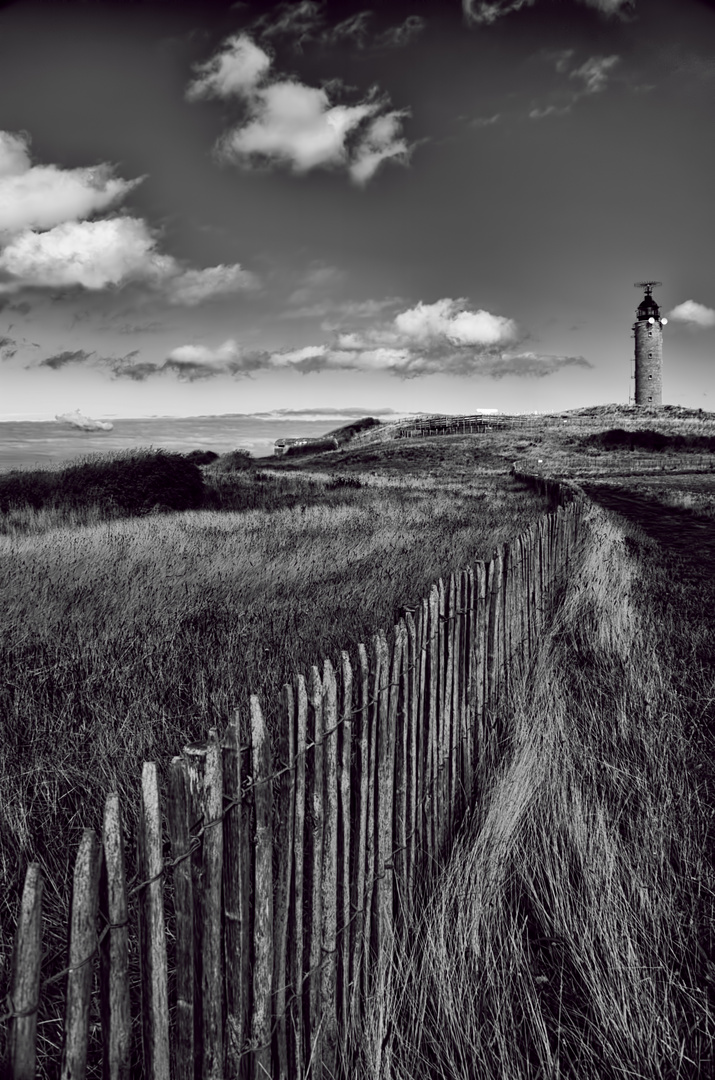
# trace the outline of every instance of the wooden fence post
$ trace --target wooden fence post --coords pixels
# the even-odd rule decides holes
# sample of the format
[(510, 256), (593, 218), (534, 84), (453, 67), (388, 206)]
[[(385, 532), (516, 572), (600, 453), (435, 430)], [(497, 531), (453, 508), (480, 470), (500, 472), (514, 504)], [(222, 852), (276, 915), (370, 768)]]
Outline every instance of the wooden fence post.
[(339, 830), (338, 811), (338, 711), (336, 678), (331, 661), (325, 658), (323, 668), (324, 751), (324, 767), (325, 785), (323, 862), (321, 875), (322, 935), (320, 980), (321, 984), (322, 1056), (323, 1067), (329, 1076), (335, 1072), (337, 1049), (337, 924), (338, 902), (338, 834)]
[[(250, 1003), (250, 914), (249, 907), (251, 860), (250, 807), (248, 798), (243, 798), (242, 783), (248, 771), (242, 757), (239, 735), (238, 716), (234, 717), (225, 730), (222, 750), (223, 764), (223, 787), (225, 799), (235, 804), (227, 813), (224, 824), (224, 860), (223, 875), (224, 917), (224, 948), (226, 975), (226, 1058), (229, 1074), (243, 1079), (248, 1071), (248, 1060), (241, 1057), (248, 1034), (248, 1022)], [(187, 872), (191, 883), (190, 865), (187, 861)]]
[(395, 808), (395, 742), (398, 705), (400, 690), (403, 643), (400, 629), (398, 625), (394, 631), (392, 659), (385, 634), (380, 633), (383, 678), (380, 689), (380, 704), (377, 737), (377, 808), (376, 815), (378, 854), (376, 866), (377, 961), (383, 972), (388, 960), (393, 940), (394, 886), (394, 875), (392, 859), (393, 843), (393, 827)]
[(393, 881), (396, 900), (399, 905), (396, 917), (401, 919), (407, 900), (409, 811), (408, 807), (410, 726), (412, 674), (410, 670), (409, 642), (405, 620), (401, 619), (396, 630), (402, 640), (402, 660), (399, 680), (395, 738), (394, 793), (395, 809), (393, 873)]
[(11, 1021), (9, 1037), (11, 1080), (35, 1080), (37, 1014), (42, 948), (42, 897), (44, 885), (41, 869), (37, 862), (30, 862), (26, 872), (13, 953), (13, 966), (10, 999), (11, 1010), (15, 1013)]
[(439, 599), (438, 630), (438, 686), (437, 707), (435, 797), (436, 838), (434, 857), (440, 859), (445, 839), (448, 820), (448, 794), (449, 790), (448, 769), (448, 755), (449, 737), (447, 733), (449, 726), (449, 710), (447, 696), (448, 655), (450, 636), (450, 626), (447, 589), (443, 579), (439, 578), (437, 583)]
[(195, 1049), (202, 1059), (202, 1073), (209, 1080), (219, 1080), (223, 1071), (221, 929), (222, 826), (221, 818), (223, 799), (222, 771), (216, 731), (211, 729), (207, 742), (188, 744), (184, 749), (189, 789), (190, 823), (200, 825), (201, 843), (192, 849), (192, 871), (195, 945), (194, 952), (195, 995), (194, 1000), (194, 1029)]
[(140, 817), (138, 840), (139, 908), (139, 921), (144, 1065), (146, 1080), (170, 1080), (169, 1054), (167, 966), (162, 877), (163, 873), (161, 821), (156, 763), (144, 762), (142, 771)]
[(440, 753), (440, 832), (439, 855), (441, 859), (452, 830), (452, 751), (455, 701), (454, 696), (456, 607), (456, 581), (455, 574), (451, 573), (445, 592), (444, 609), (441, 625), (443, 629), (444, 641), (443, 651), (444, 665), (443, 692), (441, 698)]
[(491, 731), (494, 721), (494, 714), (496, 707), (496, 683), (498, 658), (497, 647), (498, 615), (498, 569), (496, 557), (488, 563), (487, 608), (486, 665), (486, 683), (487, 687), (486, 698), (488, 721), (490, 732), (487, 740), (491, 742)]
[[(417, 676), (416, 695), (417, 699), (415, 725), (416, 755), (415, 782), (415, 840), (413, 848), (413, 888), (421, 887), (424, 876), (425, 865), (428, 848), (426, 810), (426, 801), (427, 797), (426, 780), (430, 744), (429, 727), (428, 671), (429, 614), (430, 610), (428, 598), (423, 598), (418, 613), (418, 621), (416, 629), (416, 648)], [(419, 866), (420, 875), (416, 874)]]
[(308, 702), (305, 678), (300, 674), (296, 679), (295, 689), (297, 706), (296, 713), (295, 774), (293, 863), (292, 948), (293, 961), (291, 971), (294, 997), (291, 1006), (294, 1052), (292, 1061), (294, 1077), (303, 1077), (306, 1065), (305, 1055), (306, 1039), (305, 1008), (305, 980), (309, 965), (309, 954), (305, 939), (310, 940), (306, 916), (306, 900), (307, 896), (305, 871), (306, 859), (306, 758)]
[(351, 940), (351, 1022), (357, 1027), (362, 1011), (362, 987), (364, 983), (364, 953), (366, 946), (364, 935), (366, 898), (367, 834), (369, 794), (369, 737), (370, 715), (369, 690), (369, 661), (365, 645), (360, 643), (358, 647), (359, 672), (358, 691), (359, 741), (357, 749), (352, 788), (354, 795), (353, 805), (357, 830), (353, 832), (353, 857), (351, 869), (351, 903), (353, 910)]
[(455, 808), (456, 820), (460, 824), (471, 797), (467, 761), (469, 738), (468, 698), (467, 694), (469, 683), (469, 621), (468, 614), (471, 601), (471, 580), (467, 570), (461, 570), (459, 577), (458, 606), (458, 644), (456, 669), (457, 677), (457, 716), (455, 750)]
[(167, 819), (174, 865), (173, 872), (176, 945), (176, 1016), (172, 1044), (175, 1080), (194, 1080), (194, 918), (192, 881), (190, 859), (190, 835), (188, 779), (184, 759), (175, 755), (170, 764), (167, 806)]
[[(411, 612), (407, 610), (406, 617), (407, 639), (407, 665), (409, 673), (409, 708), (408, 721), (409, 729), (406, 750), (406, 782), (407, 786), (406, 837), (407, 849), (406, 853), (407, 879), (406, 893), (409, 914), (414, 908), (415, 870), (416, 852), (418, 848), (418, 819), (417, 815), (418, 799), (418, 749), (419, 745), (418, 730), (421, 649), (419, 648), (418, 627)], [(421, 622), (421, 614), (417, 617)]]
[(338, 930), (339, 937), (338, 974), (340, 988), (339, 1001), (339, 1019), (345, 1031), (349, 1017), (351, 938), (351, 844), (352, 836), (351, 803), (353, 708), (353, 675), (348, 653), (342, 650), (341, 655), (342, 666), (340, 723), (338, 749), (340, 764), (339, 809), (340, 824), (339, 841), (339, 870), (340, 878), (338, 908), (339, 915)]
[(430, 875), (437, 855), (438, 843), (437, 823), (439, 795), (438, 788), (439, 766), (438, 747), (439, 655), (439, 622), (440, 618), (439, 591), (437, 585), (433, 585), (430, 591), (429, 604), (428, 669), (429, 704), (428, 708), (427, 729), (429, 741), (426, 757), (425, 782), (425, 807), (426, 869)]
[(97, 946), (97, 917), (100, 862), (98, 841), (92, 829), (84, 829), (74, 868), (69, 951), (69, 968), (67, 983), (64, 1041), (60, 1076), (62, 1080), (84, 1080), (86, 1066), (89, 1026), (89, 1018), (94, 956)]
[(473, 567), (468, 567), (466, 574), (465, 592), (464, 639), (463, 706), (464, 710), (463, 731), (464, 736), (462, 769), (464, 780), (464, 788), (466, 805), (471, 806), (474, 795), (474, 741), (478, 714), (475, 698), (475, 683), (476, 679), (475, 664), (476, 659), (474, 638), (475, 630), (475, 576)]
[(203, 877), (203, 844), (200, 832), (205, 819), (203, 799), (204, 791), (203, 777), (205, 768), (207, 744), (206, 740), (184, 745), (182, 752), (186, 773), (188, 800), (188, 821), (190, 832), (190, 853), (189, 863), (192, 882), (193, 938), (192, 942), (194, 982), (193, 1005), (195, 1054), (201, 1062), (202, 1070), (203, 1036), (204, 1029), (203, 1014), (204, 1005), (202, 991), (203, 973), (203, 906), (204, 900)]
[(251, 1030), (255, 1080), (272, 1080), (271, 1051), (273, 944), (273, 855), (271, 764), (270, 743), (257, 696), (251, 695), (250, 700), (255, 832), (254, 887), (253, 1010)]
[(309, 809), (311, 818), (307, 836), (310, 845), (306, 856), (310, 871), (310, 920), (308, 930), (308, 1051), (315, 1075), (320, 1076), (322, 1072), (322, 1017), (321, 972), (322, 950), (322, 875), (325, 814), (324, 795), (323, 688), (317, 667), (312, 666), (308, 691), (308, 734), (312, 744), (312, 769), (309, 774)]
[(274, 933), (274, 956), (273, 975), (277, 1080), (287, 1080), (290, 1075), (288, 1052), (288, 1039), (286, 1009), (286, 989), (289, 982), (287, 955), (287, 943), (293, 857), (295, 782), (295, 708), (293, 692), (290, 685), (283, 685), (284, 729), (278, 734), (282, 747), (281, 759), (285, 759), (279, 784), (278, 795), (279, 806), (277, 846), (278, 873), (275, 890)]
[(109, 929), (100, 946), (100, 970), (101, 1012), (103, 1039), (103, 1075), (109, 1080), (126, 1080), (129, 1076), (131, 1044), (131, 1024), (128, 967), (128, 947), (129, 937), (124, 850), (118, 794), (114, 792), (108, 795), (105, 802), (103, 829), (103, 857), (101, 863), (100, 892), (100, 911)]
[(223, 1052), (223, 980), (221, 918), (221, 896), (223, 853), (223, 795), (221, 753), (216, 730), (209, 731), (204, 773), (202, 805), (204, 818), (202, 844), (203, 891), (202, 902), (202, 981), (201, 985), (203, 1028), (203, 1080), (223, 1080), (224, 1071)]

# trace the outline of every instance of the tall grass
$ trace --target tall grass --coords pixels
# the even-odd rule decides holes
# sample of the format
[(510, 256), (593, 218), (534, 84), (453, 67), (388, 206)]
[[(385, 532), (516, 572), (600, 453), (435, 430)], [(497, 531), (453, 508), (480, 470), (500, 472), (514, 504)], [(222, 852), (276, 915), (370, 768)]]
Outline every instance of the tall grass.
[[(715, 1069), (715, 1001), (712, 964), (715, 869), (706, 842), (711, 809), (693, 781), (690, 707), (673, 667), (672, 621), (662, 619), (663, 554), (632, 527), (619, 528), (593, 507), (590, 546), (581, 572), (570, 580), (558, 622), (543, 643), (538, 664), (514, 701), (502, 762), (488, 782), (419, 921), (396, 950), (390, 975), (376, 994), (367, 1031), (359, 1033), (363, 1076), (376, 1080), (504, 1078), (669, 1078), (711, 1075)], [(702, 693), (709, 674), (702, 670), (690, 689)]]
[[(63, 967), (65, 959), (65, 927), (73, 858), (83, 826), (99, 828), (105, 794), (114, 789), (120, 792), (128, 837), (129, 869), (132, 873), (141, 760), (157, 760), (164, 780), (171, 756), (215, 726), (221, 730), (237, 708), (245, 719), (249, 693), (261, 694), (269, 725), (275, 729), (280, 686), (297, 672), (368, 639), (377, 628), (390, 626), (403, 606), (416, 604), (436, 578), (490, 553), (545, 509), (544, 501), (509, 478), (484, 476), (460, 490), (442, 490), (439, 482), (411, 477), (408, 483), (363, 481), (362, 488), (338, 483), (321, 502), (328, 484), (316, 482), (317, 503), (308, 502), (310, 478), (280, 478), (301, 488), (299, 506), (241, 512), (202, 510), (0, 536), (0, 601), (4, 615), (0, 636), (2, 754), (0, 758), (0, 989), (7, 985), (12, 930), (25, 867), (31, 858), (40, 861), (48, 883), (45, 909), (50, 917), (44, 978)], [(43, 1070), (61, 1038), (62, 986), (58, 982), (44, 1001), (40, 1015)]]

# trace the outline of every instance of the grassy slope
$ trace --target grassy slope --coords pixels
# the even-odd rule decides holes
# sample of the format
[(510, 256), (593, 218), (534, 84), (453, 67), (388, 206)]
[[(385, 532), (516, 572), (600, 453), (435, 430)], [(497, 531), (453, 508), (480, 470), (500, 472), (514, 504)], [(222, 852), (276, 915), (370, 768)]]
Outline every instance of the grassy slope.
[[(596, 507), (592, 513), (594, 541), (581, 575), (571, 580), (562, 616), (545, 646), (530, 688), (516, 701), (502, 768), (466, 826), (421, 921), (396, 955), (392, 983), (376, 1001), (369, 1029), (364, 1075), (382, 1080), (567, 1077), (707, 1077), (715, 1072), (715, 1014), (713, 816), (713, 703), (715, 638), (686, 567), (634, 523), (615, 525)], [(711, 577), (704, 601), (713, 599)]]
[[(509, 478), (503, 462), (481, 472), (469, 446), (444, 447), (436, 468), (429, 446), (412, 456), (410, 476), (370, 475), (363, 487), (326, 490), (325, 477), (285, 474), (279, 486), (290, 500), (291, 485), (300, 493), (300, 504), (283, 509), (237, 512), (194, 511), (0, 537), (1, 606), (0, 663), (5, 678), (0, 701), (4, 752), (0, 759), (0, 889), (2, 985), (6, 985), (12, 929), (24, 869), (29, 858), (40, 859), (48, 880), (50, 925), (45, 977), (63, 965), (64, 922), (71, 872), (68, 851), (74, 854), (83, 826), (99, 827), (104, 794), (115, 787), (121, 792), (128, 832), (130, 873), (141, 760), (158, 760), (163, 775), (171, 758), (185, 743), (204, 737), (210, 725), (222, 727), (237, 707), (245, 719), (249, 691), (262, 694), (270, 724), (281, 722), (276, 707), (280, 686), (296, 672), (367, 640), (378, 627), (390, 627), (402, 606), (415, 604), (437, 577), (490, 553), (546, 509), (544, 501)], [(50, 1047), (59, 1040), (59, 1027), (49, 1020), (62, 1012), (60, 982), (41, 1009), (41, 1035)], [(445, 481), (449, 456), (463, 480)]]
[[(572, 592), (567, 619), (544, 652), (538, 694), (516, 705), (503, 774), (463, 835), (416, 937), (419, 948), (398, 958), (395, 993), (378, 1001), (371, 1031), (361, 1032), (369, 1075), (398, 1076), (706, 1076), (712, 1035), (713, 894), (709, 832), (715, 792), (712, 740), (713, 635), (703, 603), (706, 577), (632, 527), (627, 544), (604, 525), (600, 549), (583, 588)], [(370, 490), (339, 492), (343, 507), (309, 506), (269, 515), (190, 514), (45, 536), (13, 586), (25, 599), (7, 646), (17, 702), (5, 766), (2, 849), (5, 854), (5, 915), (17, 896), (13, 862), (42, 845), (41, 828), (61, 822), (61, 837), (47, 857), (53, 887), (66, 894), (66, 852), (85, 820), (83, 799), (96, 807), (116, 772), (126, 790), (142, 755), (169, 755), (237, 703), (232, 689), (261, 689), (246, 673), (267, 669), (260, 651), (246, 651), (267, 632), (272, 662), (285, 639), (310, 662), (316, 642), (300, 639), (301, 625), (327, 637), (324, 652), (349, 643), (333, 630), (336, 600), (352, 590), (354, 619), (361, 619), (363, 596), (380, 597), (383, 624), (424, 588), (405, 576), (417, 551), (426, 582), (464, 561), (463, 552), (485, 555), (537, 509), (528, 502), (512, 517), (513, 502), (497, 495), (518, 452), (546, 468), (559, 454), (586, 460), (577, 435), (545, 427), (526, 439), (518, 433), (394, 442), (384, 428), (320, 458), (270, 463), (271, 471), (319, 485), (327, 470), (369, 478)], [(327, 607), (314, 610), (315, 582), (294, 578), (282, 593), (276, 568), (271, 601), (262, 600), (256, 581), (301, 550), (317, 577)], [(705, 476), (658, 478), (660, 501), (687, 502), (691, 488), (710, 501)], [(88, 655), (75, 610), (93, 611), (92, 566), (106, 574), (93, 617), (96, 636)], [(111, 579), (128, 612), (123, 630), (104, 609)], [(209, 597), (225, 597), (232, 581), (234, 603), (219, 603), (224, 629), (214, 638)], [(392, 520), (392, 543), (357, 527), (359, 500), (373, 531)], [(468, 530), (477, 506), (486, 528), (483, 551)], [(414, 548), (402, 542), (410, 508), (421, 507), (414, 520)], [(610, 454), (611, 472), (625, 474), (634, 459)], [(352, 627), (358, 639), (374, 627), (372, 611)], [(601, 427), (625, 426), (622, 413), (598, 416)], [(219, 678), (216, 667), (229, 633), (230, 661)], [(90, 567), (72, 588), (67, 590), (69, 567)], [(459, 495), (475, 479), (488, 498)], [(74, 715), (85, 717), (84, 728), (72, 731)], [(54, 600), (38, 617), (35, 602)], [(53, 931), (53, 949), (60, 953), (61, 933)], [(327, 539), (327, 560), (315, 545)], [(383, 579), (361, 577), (377, 567)]]

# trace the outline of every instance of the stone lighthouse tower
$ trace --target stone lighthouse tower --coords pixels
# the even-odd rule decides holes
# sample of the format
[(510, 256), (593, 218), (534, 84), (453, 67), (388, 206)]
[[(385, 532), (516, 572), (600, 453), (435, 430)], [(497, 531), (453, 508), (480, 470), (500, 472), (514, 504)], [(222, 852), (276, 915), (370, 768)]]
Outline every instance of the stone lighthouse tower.
[(635, 405), (662, 406), (662, 327), (667, 323), (667, 319), (661, 318), (658, 306), (652, 295), (652, 289), (663, 283), (651, 281), (636, 283), (636, 287), (645, 289), (645, 295), (637, 309), (637, 320), (633, 326), (635, 341)]

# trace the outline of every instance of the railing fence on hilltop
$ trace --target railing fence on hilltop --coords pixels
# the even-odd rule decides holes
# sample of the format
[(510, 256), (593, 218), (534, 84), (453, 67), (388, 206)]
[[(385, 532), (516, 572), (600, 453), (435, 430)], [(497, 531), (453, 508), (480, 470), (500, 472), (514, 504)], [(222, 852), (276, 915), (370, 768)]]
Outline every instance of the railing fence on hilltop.
[[(106, 798), (102, 838), (85, 829), (75, 863), (67, 967), (51, 979), (67, 979), (61, 1074), (63, 1080), (85, 1077), (94, 965), (98, 963), (103, 1075), (113, 1080), (130, 1076), (132, 1025), (129, 987), (130, 899), (137, 896), (141, 983), (141, 1035), (144, 1076), (160, 1080), (292, 1078), (348, 1076), (347, 1031), (359, 1030), (367, 1001), (386, 973), (392, 941), (407, 928), (435, 869), (443, 861), (462, 819), (486, 781), (497, 752), (510, 679), (530, 660), (583, 531), (583, 503), (549, 480), (532, 478), (560, 504), (486, 561), (439, 581), (415, 609), (406, 610), (389, 636), (379, 631), (353, 661), (342, 651), (337, 672), (329, 659), (283, 688), (283, 725), (271, 744), (257, 697), (250, 701), (250, 741), (241, 744), (238, 719), (173, 758), (163, 802), (171, 859), (163, 858), (162, 806), (155, 762), (142, 765), (137, 883), (126, 882), (121, 808), (115, 792)], [(41, 995), (43, 879), (38, 863), (28, 866), (17, 925), (12, 983), (8, 1000), (10, 1075), (16, 1080), (35, 1076), (38, 1003)], [(168, 971), (165, 883), (170, 876), (174, 930), (172, 979)]]

